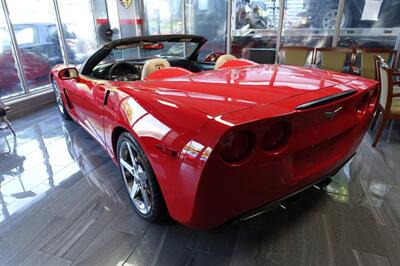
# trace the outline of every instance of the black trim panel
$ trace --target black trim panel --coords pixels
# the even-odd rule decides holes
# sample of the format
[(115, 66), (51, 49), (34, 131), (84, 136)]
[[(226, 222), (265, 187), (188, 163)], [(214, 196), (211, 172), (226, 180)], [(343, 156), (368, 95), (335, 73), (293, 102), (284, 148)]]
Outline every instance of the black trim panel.
[(357, 93), (357, 90), (349, 90), (344, 92), (333, 95), (332, 95), (325, 97), (309, 102), (305, 103), (300, 105), (295, 108), (297, 110), (304, 110), (320, 106), (349, 96), (354, 94)]
[(63, 87), (64, 94), (66, 98), (67, 102), (67, 104), (70, 110), (72, 109), (72, 106), (67, 93), (67, 90)]
[(110, 92), (110, 90), (107, 90), (105, 93), (104, 100), (103, 104), (104, 102), (104, 105), (107, 105), (108, 99)]

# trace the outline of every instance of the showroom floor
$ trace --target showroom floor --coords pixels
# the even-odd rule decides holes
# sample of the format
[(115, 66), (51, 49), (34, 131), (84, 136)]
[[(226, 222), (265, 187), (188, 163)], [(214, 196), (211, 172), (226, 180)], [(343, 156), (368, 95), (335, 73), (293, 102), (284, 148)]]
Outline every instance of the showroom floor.
[(13, 122), (17, 132), (17, 144), (15, 150), (12, 136), (0, 131), (0, 264), (57, 265), (81, 264), (92, 265), (375, 265), (400, 265), (400, 124), (394, 125), (390, 135), (386, 132), (378, 149), (370, 148), (371, 138), (367, 135), (353, 160), (335, 176), (333, 184), (328, 187), (328, 193), (315, 190), (306, 192), (287, 211), (277, 210), (238, 225), (232, 225), (219, 232), (195, 231), (171, 222), (160, 225), (146, 223), (133, 213), (122, 185), (118, 170), (96, 142), (73, 122), (63, 122), (55, 107), (50, 107)]

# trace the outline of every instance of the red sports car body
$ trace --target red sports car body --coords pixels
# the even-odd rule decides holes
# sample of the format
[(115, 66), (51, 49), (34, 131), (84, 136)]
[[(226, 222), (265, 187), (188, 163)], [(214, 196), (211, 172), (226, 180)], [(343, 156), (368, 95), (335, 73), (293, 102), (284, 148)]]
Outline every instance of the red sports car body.
[[(231, 60), (217, 70), (204, 70), (211, 68), (195, 60), (196, 50), (188, 57), (178, 60), (174, 57), (164, 57), (172, 66), (157, 70), (140, 80), (125, 71), (122, 76), (106, 75), (111, 78), (99, 78), (96, 67), (117, 64), (103, 61), (110, 54), (103, 50), (115, 51), (122, 47), (140, 47), (147, 51), (162, 47), (158, 43), (165, 40), (169, 43), (186, 42), (202, 43), (206, 41), (198, 36), (173, 35), (131, 38), (115, 41), (105, 46), (89, 59), (79, 73), (67, 66), (58, 65), (50, 72), (67, 113), (102, 145), (117, 165), (122, 164), (117, 151), (119, 136), (128, 131), (137, 142), (148, 159), (169, 214), (173, 219), (187, 226), (206, 229), (216, 227), (230, 220), (248, 216), (264, 206), (279, 201), (332, 175), (354, 154), (364, 135), (373, 115), (378, 93), (376, 82), (356, 76), (310, 68), (278, 65), (260, 65), (241, 60)], [(134, 66), (139, 72), (144, 70), (147, 59), (122, 60)], [(203, 70), (193, 70), (194, 63)]]

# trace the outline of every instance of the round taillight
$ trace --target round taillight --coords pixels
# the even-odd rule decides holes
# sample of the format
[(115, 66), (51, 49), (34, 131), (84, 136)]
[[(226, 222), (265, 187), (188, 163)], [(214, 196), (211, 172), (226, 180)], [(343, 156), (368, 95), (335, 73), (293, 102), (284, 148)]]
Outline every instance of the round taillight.
[(290, 124), (287, 122), (282, 121), (273, 124), (267, 129), (261, 141), (262, 146), (265, 151), (270, 151), (278, 149), (283, 147), (286, 146), (288, 140), (290, 129)]
[(357, 107), (357, 116), (360, 118), (364, 117), (365, 113), (366, 114), (369, 104), (370, 100), (370, 96), (369, 93), (367, 93), (363, 95)]
[(221, 156), (224, 161), (231, 163), (237, 162), (246, 158), (250, 155), (253, 145), (253, 141), (252, 134), (247, 131), (234, 131), (227, 134), (220, 143), (221, 147)]

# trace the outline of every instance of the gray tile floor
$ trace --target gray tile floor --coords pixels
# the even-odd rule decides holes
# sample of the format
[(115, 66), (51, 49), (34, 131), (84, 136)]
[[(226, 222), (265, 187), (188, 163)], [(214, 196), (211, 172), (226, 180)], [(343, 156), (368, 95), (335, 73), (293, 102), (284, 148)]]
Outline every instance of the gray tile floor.
[(286, 211), (276, 210), (239, 225), (231, 226), (219, 232), (194, 231), (172, 222), (164, 224), (150, 224), (143, 221), (133, 212), (122, 188), (118, 170), (96, 142), (74, 123), (62, 121), (55, 107), (50, 107), (13, 122), (17, 133), (16, 146), (11, 135), (0, 134), (0, 265), (26, 264), (31, 265), (69, 265), (73, 264), (94, 265), (347, 265), (400, 265), (400, 127), (397, 123), (384, 136), (378, 149), (372, 149), (370, 132), (365, 138), (355, 158), (341, 170), (326, 191), (307, 191)]

